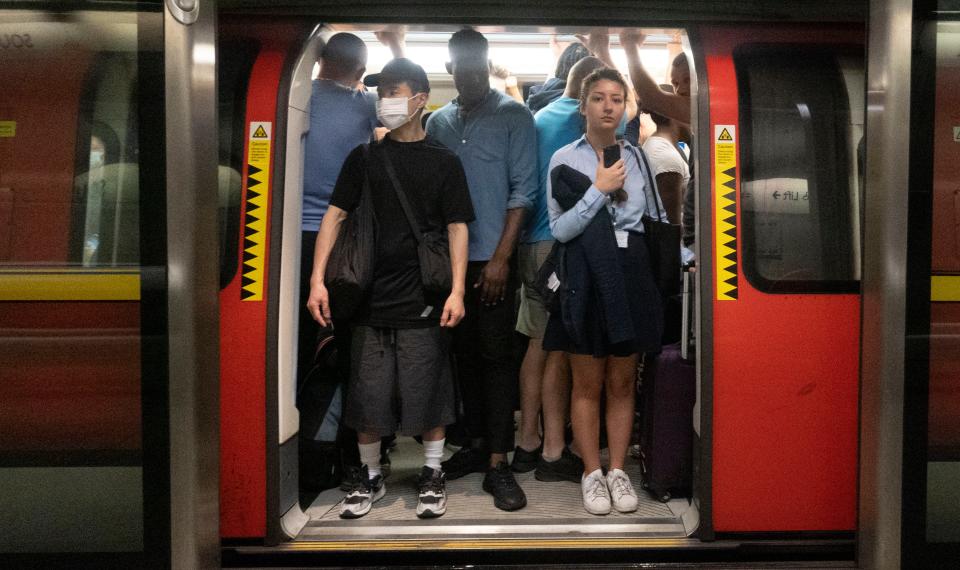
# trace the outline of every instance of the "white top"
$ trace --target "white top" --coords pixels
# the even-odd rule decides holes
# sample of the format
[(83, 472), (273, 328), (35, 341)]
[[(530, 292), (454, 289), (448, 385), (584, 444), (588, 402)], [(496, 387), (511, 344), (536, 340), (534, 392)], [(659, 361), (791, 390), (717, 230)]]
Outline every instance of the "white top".
[(661, 137), (654, 135), (649, 137), (642, 147), (650, 163), (654, 176), (665, 173), (679, 173), (682, 177), (682, 189), (686, 189), (690, 179), (690, 168), (685, 158), (677, 148), (667, 140)]

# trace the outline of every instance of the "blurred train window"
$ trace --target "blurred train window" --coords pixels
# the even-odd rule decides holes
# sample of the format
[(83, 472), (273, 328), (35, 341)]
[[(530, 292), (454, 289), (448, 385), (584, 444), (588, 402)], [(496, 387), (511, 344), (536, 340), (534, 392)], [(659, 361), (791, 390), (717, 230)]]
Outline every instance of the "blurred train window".
[(0, 489), (0, 552), (36, 553), (114, 552), (123, 567), (146, 567), (147, 563), (121, 562), (151, 556), (163, 546), (156, 531), (170, 502), (163, 476), (169, 469), (167, 434), (166, 219), (163, 5), (156, 2), (78, 3), (82, 9), (0, 9), (0, 36), (19, 40), (0, 43), (0, 309)]
[(742, 264), (745, 274), (756, 289), (766, 292), (841, 292), (858, 290), (860, 245), (859, 210), (861, 188), (858, 155), (863, 129), (864, 71), (862, 52), (803, 46), (776, 46), (756, 45), (741, 48), (733, 55), (738, 79), (741, 134), (741, 165)]
[(100, 52), (95, 58), (79, 101), (74, 183), (71, 207), (70, 244), (67, 262), (87, 267), (137, 265), (139, 258), (139, 181), (136, 106), (130, 104), (136, 97), (137, 55), (129, 52)]
[(251, 40), (221, 42), (219, 46), (218, 77), (219, 159), (218, 177), (219, 211), (218, 230), (220, 249), (220, 288), (226, 287), (234, 277), (238, 268), (240, 217), (242, 186), (242, 165), (244, 149), (247, 90), (251, 71), (260, 47)]

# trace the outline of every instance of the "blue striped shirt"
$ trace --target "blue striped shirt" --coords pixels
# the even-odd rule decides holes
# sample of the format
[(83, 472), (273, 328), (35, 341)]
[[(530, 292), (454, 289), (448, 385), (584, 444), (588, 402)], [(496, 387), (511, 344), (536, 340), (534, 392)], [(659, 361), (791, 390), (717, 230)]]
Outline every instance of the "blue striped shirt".
[[(653, 203), (648, 207), (648, 198), (653, 196), (648, 188), (648, 174), (644, 165), (638, 159), (630, 142), (622, 141), (623, 148), (621, 154), (626, 166), (624, 189), (627, 193), (627, 200), (618, 204), (592, 184), (575, 206), (565, 212), (553, 196), (551, 175), (547, 180), (548, 204), (551, 232), (559, 242), (567, 242), (580, 235), (599, 210), (605, 206), (609, 210), (615, 229), (643, 233), (642, 218), (645, 212), (657, 218)], [(561, 148), (552, 157), (549, 168), (551, 174), (559, 165), (566, 165), (586, 175), (591, 181), (595, 181), (598, 162), (597, 154), (584, 135), (577, 140)], [(660, 214), (663, 220), (668, 220), (658, 193), (656, 198), (660, 203)]]

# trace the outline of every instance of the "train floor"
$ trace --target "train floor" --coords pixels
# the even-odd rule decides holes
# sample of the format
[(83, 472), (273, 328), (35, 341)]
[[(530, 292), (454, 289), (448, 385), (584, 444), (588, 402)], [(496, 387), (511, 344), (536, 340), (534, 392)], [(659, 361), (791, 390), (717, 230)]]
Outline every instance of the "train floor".
[[(698, 522), (697, 509), (684, 497), (661, 503), (641, 489), (640, 465), (635, 457), (628, 457), (627, 470), (641, 500), (636, 513), (623, 514), (615, 512), (602, 516), (590, 515), (582, 506), (579, 484), (570, 482), (539, 482), (532, 472), (517, 475), (517, 480), (526, 493), (528, 505), (519, 511), (507, 512), (495, 508), (491, 496), (481, 489), (482, 474), (475, 473), (447, 483), (447, 512), (438, 519), (421, 520), (414, 515), (417, 503), (416, 481), (422, 465), (422, 447), (411, 438), (399, 438), (396, 447), (391, 453), (391, 472), (385, 481), (386, 493), (363, 518), (351, 520), (339, 519), (339, 505), (345, 493), (338, 489), (330, 489), (318, 495), (306, 510), (310, 520), (296, 539), (310, 541), (383, 538), (388, 539), (421, 538), (432, 533), (434, 538), (463, 538), (495, 535), (499, 538), (516, 537), (555, 538), (577, 536), (646, 538), (680, 538), (688, 536), (695, 530)], [(454, 452), (446, 449), (444, 460)]]

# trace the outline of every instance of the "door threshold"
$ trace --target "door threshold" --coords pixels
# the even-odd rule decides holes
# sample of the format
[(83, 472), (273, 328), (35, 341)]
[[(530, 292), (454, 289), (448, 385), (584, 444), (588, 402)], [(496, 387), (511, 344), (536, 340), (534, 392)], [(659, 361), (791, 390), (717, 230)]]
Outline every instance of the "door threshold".
[(496, 508), (490, 495), (482, 490), (482, 474), (474, 473), (447, 483), (447, 510), (443, 516), (435, 519), (418, 519), (415, 514), (417, 499), (416, 483), (420, 468), (417, 461), (406, 464), (394, 456), (393, 474), (385, 480), (386, 493), (362, 519), (340, 519), (338, 510), (345, 492), (332, 488), (317, 496), (304, 512), (309, 519), (294, 539), (298, 542), (426, 539), (433, 541), (467, 541), (488, 538), (524, 540), (575, 540), (586, 538), (604, 540), (630, 541), (635, 546), (637, 540), (684, 539), (695, 531), (699, 521), (697, 507), (685, 498), (674, 499), (666, 503), (659, 502), (641, 489), (640, 467), (635, 459), (629, 457), (625, 469), (635, 486), (639, 501), (637, 512), (630, 513), (613, 512), (602, 516), (591, 515), (583, 509), (579, 483), (569, 482), (542, 482), (535, 479), (533, 472), (514, 475), (527, 497), (527, 507), (509, 513)]

